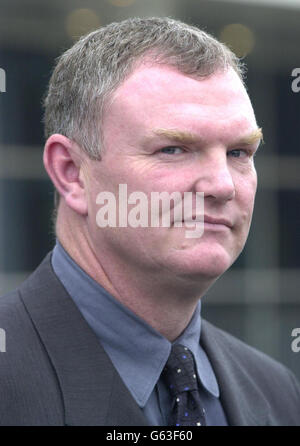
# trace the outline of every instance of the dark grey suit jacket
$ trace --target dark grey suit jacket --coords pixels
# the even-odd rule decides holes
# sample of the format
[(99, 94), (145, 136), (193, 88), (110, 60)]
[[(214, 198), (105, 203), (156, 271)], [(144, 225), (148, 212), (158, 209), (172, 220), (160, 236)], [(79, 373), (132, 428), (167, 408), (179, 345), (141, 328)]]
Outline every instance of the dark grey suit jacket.
[[(51, 252), (34, 273), (15, 291), (0, 298), (0, 327), (6, 331), (6, 352), (0, 352), (0, 425), (87, 425), (132, 426), (147, 425), (147, 420), (127, 389), (97, 338), (52, 270), (50, 260)], [(293, 374), (282, 365), (207, 322), (203, 321), (201, 336), (203, 346), (213, 366), (220, 388), (222, 403), (230, 425), (300, 425), (300, 388)]]

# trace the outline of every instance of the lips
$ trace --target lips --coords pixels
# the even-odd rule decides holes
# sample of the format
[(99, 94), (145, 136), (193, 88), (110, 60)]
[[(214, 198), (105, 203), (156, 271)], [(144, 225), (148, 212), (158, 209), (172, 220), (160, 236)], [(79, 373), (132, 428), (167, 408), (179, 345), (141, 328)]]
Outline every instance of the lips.
[(230, 221), (224, 218), (217, 218), (205, 215), (204, 216), (204, 222), (207, 223), (223, 225), (227, 226), (230, 228), (232, 228), (233, 225), (232, 224)]
[(223, 225), (228, 227), (231, 228), (233, 227), (233, 223), (229, 220), (225, 218), (219, 218), (206, 215), (194, 215), (190, 217), (185, 215), (183, 220), (174, 222), (175, 226), (181, 226), (182, 223), (200, 223), (202, 222), (211, 224), (216, 225)]
[(182, 221), (184, 223), (193, 223), (205, 221), (203, 222), (206, 223), (218, 225), (224, 225), (230, 228), (232, 228), (233, 224), (228, 219), (224, 218), (218, 218), (206, 215), (199, 216), (193, 215), (191, 218), (187, 217), (189, 218), (185, 217)]

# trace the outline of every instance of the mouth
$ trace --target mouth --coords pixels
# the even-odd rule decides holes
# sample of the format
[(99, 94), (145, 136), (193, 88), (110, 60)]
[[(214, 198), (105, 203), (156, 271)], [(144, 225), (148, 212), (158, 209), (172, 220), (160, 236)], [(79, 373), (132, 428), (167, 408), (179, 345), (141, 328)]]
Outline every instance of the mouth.
[(225, 218), (221, 218), (213, 217), (206, 215), (194, 215), (191, 217), (185, 217), (182, 221), (177, 223), (177, 225), (175, 221), (175, 226), (179, 226), (180, 224), (189, 223), (189, 224), (194, 223), (204, 223), (205, 227), (218, 227), (225, 226), (231, 229), (233, 225), (231, 221)]
[(217, 218), (205, 215), (204, 216), (204, 223), (212, 224), (217, 225), (222, 225), (226, 226), (230, 228), (232, 228), (233, 225), (228, 219), (224, 218)]

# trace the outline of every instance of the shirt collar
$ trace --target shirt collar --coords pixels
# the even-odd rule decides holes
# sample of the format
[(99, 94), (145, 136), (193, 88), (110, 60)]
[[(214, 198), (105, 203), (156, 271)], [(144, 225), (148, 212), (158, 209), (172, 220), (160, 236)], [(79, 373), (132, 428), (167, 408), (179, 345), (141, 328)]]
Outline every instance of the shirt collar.
[[(109, 293), (98, 283), (83, 271), (64, 249), (58, 240), (52, 255), (52, 265), (56, 274), (92, 329), (96, 334), (124, 382), (132, 394), (139, 406), (144, 407), (157, 383), (171, 351), (171, 344), (168, 340)], [(201, 315), (200, 317), (201, 304), (199, 300), (191, 321), (184, 332), (175, 342), (183, 344), (193, 352), (196, 362), (198, 374), (205, 388), (215, 396), (219, 396), (218, 384), (210, 364), (200, 345)]]

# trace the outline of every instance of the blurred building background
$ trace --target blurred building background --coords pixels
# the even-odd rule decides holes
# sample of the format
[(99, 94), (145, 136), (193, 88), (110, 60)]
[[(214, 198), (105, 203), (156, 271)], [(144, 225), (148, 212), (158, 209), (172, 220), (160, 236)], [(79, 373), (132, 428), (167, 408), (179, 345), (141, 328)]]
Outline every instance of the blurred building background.
[(51, 223), (53, 191), (42, 165), (43, 135), (41, 102), (56, 57), (81, 35), (102, 25), (132, 16), (170, 16), (198, 25), (230, 45), (239, 55), (244, 57), (248, 67), (247, 83), (259, 124), (263, 127), (265, 142), (255, 158), (259, 179), (259, 184), (251, 232), (244, 251), (236, 263), (214, 286), (203, 300), (203, 314), (209, 320), (284, 363), (292, 369), (300, 379), (300, 353), (291, 351), (292, 329), (300, 326), (300, 158), (299, 154), (300, 134), (300, 94), (292, 91), (292, 70), (300, 65), (300, 0), (237, 0), (233, 1), (169, 0), (51, 0), (0, 0), (0, 67), (5, 71), (0, 96), (0, 294), (13, 289), (37, 266), (54, 244)]

